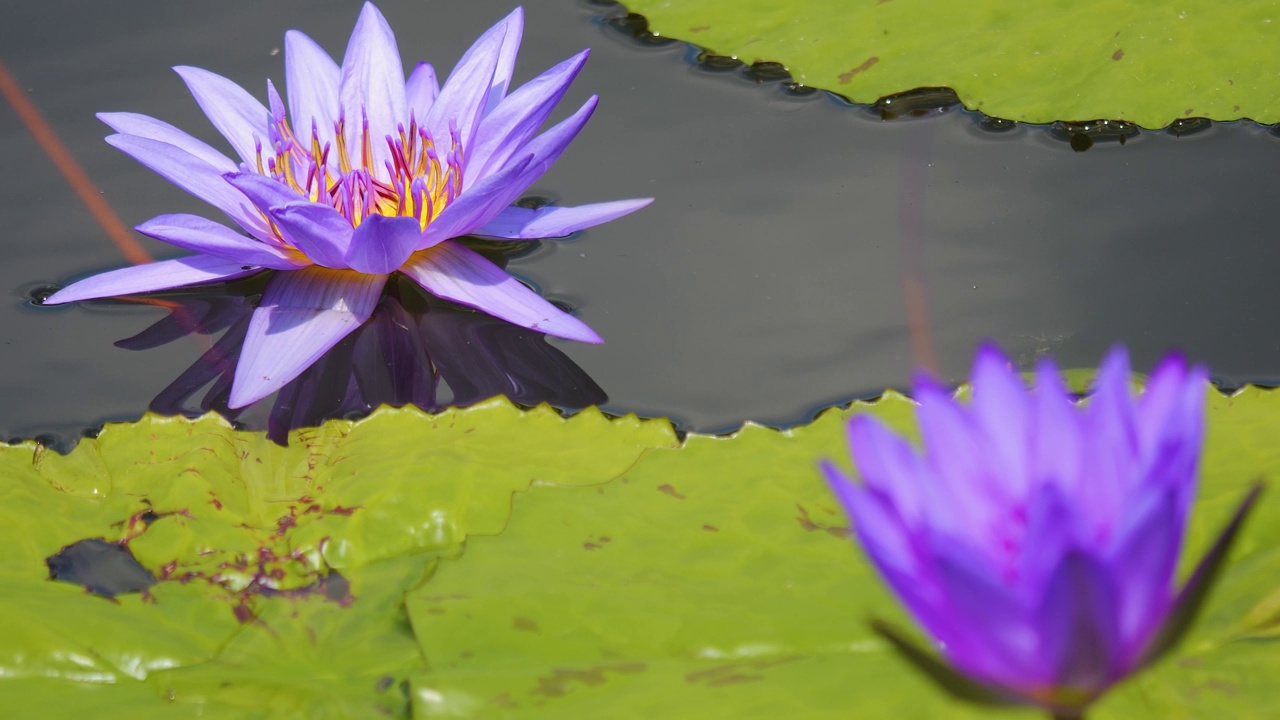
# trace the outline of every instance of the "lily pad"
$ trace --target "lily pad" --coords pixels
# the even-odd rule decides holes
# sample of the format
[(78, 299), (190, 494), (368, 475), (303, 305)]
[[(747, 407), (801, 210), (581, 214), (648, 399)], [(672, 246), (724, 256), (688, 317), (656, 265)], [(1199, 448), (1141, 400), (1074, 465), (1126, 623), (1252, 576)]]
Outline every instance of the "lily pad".
[[(990, 711), (954, 703), (909, 669), (867, 625), (871, 615), (908, 623), (848, 536), (847, 522), (812, 466), (817, 456), (844, 457), (843, 412), (828, 412), (810, 426), (787, 433), (749, 426), (732, 438), (690, 436), (682, 449), (650, 452), (619, 479), (600, 487), (543, 489), (517, 497), (511, 523), (501, 535), (471, 539), (462, 558), (442, 561), (432, 580), (410, 594), (406, 603), (430, 670), (414, 675), (415, 706), (432, 716), (513, 717), (986, 717)], [(1204, 617), (1174, 657), (1116, 690), (1091, 718), (1265, 717), (1276, 704), (1274, 647), (1242, 633), (1241, 621), (1280, 584), (1280, 504), (1264, 499)], [(1210, 436), (1200, 495), (1184, 558), (1189, 570), (1255, 478), (1280, 473), (1280, 453), (1267, 437), (1275, 432), (1280, 395), (1252, 389), (1228, 398), (1211, 392)], [(910, 425), (910, 402), (891, 393), (873, 407), (854, 407), (888, 417), (901, 429)]]
[(918, 87), (950, 86), (966, 106), (1000, 118), (1038, 123), (1066, 120), (1115, 119), (1153, 128), (1192, 116), (1228, 121), (1247, 117), (1268, 124), (1280, 121), (1280, 72), (1276, 71), (1272, 51), (1280, 40), (1280, 6), (1273, 2), (1227, 2), (1194, 0), (1178, 3), (1120, 3), (1097, 0), (1051, 3), (952, 2), (947, 0), (797, 0), (788, 4), (755, 0), (629, 0), (627, 8), (648, 18), (651, 31), (697, 44), (715, 54), (735, 56), (744, 62), (769, 61), (785, 64), (796, 82), (833, 91), (861, 104)]
[[(133, 425), (112, 425), (65, 457), (31, 444), (1, 447), (0, 600), (0, 700), (15, 717), (50, 717), (80, 712), (98, 718), (234, 717), (238, 718), (347, 717), (980, 717), (977, 711), (951, 703), (911, 672), (866, 626), (871, 615), (908, 625), (851, 540), (847, 525), (813, 468), (816, 457), (843, 457), (842, 421), (852, 413), (872, 412), (906, 432), (913, 426), (911, 401), (890, 392), (881, 401), (828, 412), (810, 425), (783, 433), (751, 425), (731, 437), (691, 436), (678, 443), (668, 423), (581, 413), (567, 421), (546, 407), (524, 412), (500, 400), (437, 415), (385, 409), (360, 422), (336, 422), (294, 435), (287, 449), (210, 416), (194, 420), (148, 417)], [(1264, 497), (1201, 621), (1173, 657), (1118, 690), (1099, 708), (1098, 717), (1261, 717), (1273, 703), (1275, 598), (1280, 588), (1280, 506)], [(1270, 441), (1280, 416), (1280, 394), (1252, 389), (1227, 398), (1211, 392), (1210, 436), (1200, 496), (1188, 541), (1189, 565), (1253, 480), (1280, 472), (1280, 448)], [(111, 599), (49, 577), (48, 557), (87, 537), (125, 548), (157, 582), (122, 588)]]

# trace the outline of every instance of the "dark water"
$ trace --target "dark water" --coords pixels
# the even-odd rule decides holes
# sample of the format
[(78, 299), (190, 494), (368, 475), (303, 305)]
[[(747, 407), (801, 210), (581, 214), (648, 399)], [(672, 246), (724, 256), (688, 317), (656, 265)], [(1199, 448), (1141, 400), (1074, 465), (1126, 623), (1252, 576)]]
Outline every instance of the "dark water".
[[(1066, 137), (1035, 126), (984, 130), (981, 117), (955, 110), (891, 122), (820, 93), (792, 94), (780, 80), (752, 81), (730, 63), (698, 63), (684, 44), (645, 45), (603, 20), (618, 11), (572, 0), (531, 4), (517, 78), (522, 81), (587, 45), (594, 54), (563, 106), (567, 112), (595, 92), (603, 101), (590, 125), (534, 192), (569, 205), (652, 194), (654, 206), (571, 240), (548, 242), (508, 266), (548, 296), (569, 305), (608, 340), (604, 346), (552, 343), (608, 393), (608, 410), (672, 416), (686, 428), (717, 432), (750, 420), (779, 424), (799, 423), (819, 407), (906, 383), (913, 362), (932, 353), (945, 377), (963, 378), (975, 340), (994, 337), (1023, 362), (1049, 351), (1065, 366), (1092, 366), (1111, 343), (1127, 342), (1140, 368), (1174, 345), (1209, 363), (1221, 382), (1280, 381), (1280, 342), (1273, 328), (1280, 288), (1273, 279), (1280, 260), (1273, 196), (1280, 173), (1280, 139), (1254, 124), (1219, 125), (1182, 137), (1156, 130), (1074, 152)], [(184, 3), (150, 0), (91, 3), (50, 0), (10, 5), (0, 12), (0, 55), (127, 224), (166, 212), (212, 212), (100, 140), (108, 132), (92, 115), (105, 110), (146, 112), (222, 145), (170, 66), (187, 63), (225, 74), (261, 96), (266, 78), (283, 79), (282, 35), (289, 27), (303, 29), (339, 58), (361, 3), (356, 0)], [(113, 346), (167, 315), (163, 308), (114, 305), (36, 309), (25, 300), (32, 289), (124, 264), (121, 257), (7, 107), (0, 110), (1, 285), (9, 290), (0, 314), (0, 436), (58, 433), (67, 438), (104, 419), (134, 419), (208, 348), (208, 342), (174, 341), (142, 353)], [(446, 71), (479, 32), (510, 10), (510, 0), (383, 0), (406, 61), (428, 59)], [(181, 254), (142, 239), (161, 258)]]

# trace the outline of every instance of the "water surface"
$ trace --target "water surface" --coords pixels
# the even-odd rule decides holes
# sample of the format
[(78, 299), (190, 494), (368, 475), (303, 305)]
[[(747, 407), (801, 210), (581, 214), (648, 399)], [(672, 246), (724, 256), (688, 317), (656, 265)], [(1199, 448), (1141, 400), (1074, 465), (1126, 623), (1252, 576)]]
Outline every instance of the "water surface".
[[(956, 110), (892, 123), (822, 93), (790, 94), (781, 81), (750, 82), (739, 71), (694, 62), (688, 46), (640, 44), (602, 20), (614, 11), (571, 0), (530, 5), (517, 79), (522, 81), (588, 45), (594, 54), (562, 107), (561, 117), (596, 92), (603, 98), (593, 121), (533, 193), (568, 205), (650, 195), (658, 201), (639, 213), (512, 260), (509, 269), (575, 312), (608, 340), (602, 347), (552, 342), (608, 393), (607, 410), (671, 416), (685, 429), (722, 432), (748, 420), (784, 425), (804, 421), (818, 408), (907, 383), (913, 363), (931, 350), (944, 377), (962, 379), (976, 340), (994, 337), (1024, 363), (1050, 351), (1066, 366), (1092, 366), (1112, 343), (1127, 342), (1140, 368), (1174, 345), (1205, 362), (1223, 382), (1280, 381), (1280, 347), (1270, 319), (1280, 300), (1272, 269), (1280, 262), (1271, 197), (1280, 169), (1280, 139), (1252, 123), (1223, 124), (1183, 138), (1157, 131), (1077, 152), (1042, 128), (1019, 126), (997, 134), (980, 128), (982, 117)], [(151, 0), (88, 4), (51, 0), (8, 7), (0, 27), (0, 55), (128, 225), (172, 211), (216, 214), (100, 140), (108, 132), (92, 115), (99, 110), (153, 114), (224, 148), (170, 66), (182, 64), (211, 68), (263, 96), (266, 78), (283, 81), (283, 31), (302, 28), (339, 58), (360, 6), (356, 0), (192, 3)], [(31, 289), (122, 265), (122, 258), (8, 109), (0, 107), (0, 147), (8, 166), (0, 177), (1, 283), (9, 291), (0, 316), (0, 436), (52, 433), (70, 436), (105, 419), (133, 419), (205, 350), (199, 342), (173, 342), (142, 354), (113, 346), (166, 315), (160, 308), (114, 305), (35, 309), (26, 300)], [(396, 29), (405, 63), (427, 58), (445, 72), (481, 31), (511, 10), (508, 0), (386, 0), (378, 4)], [(182, 253), (143, 238), (157, 258)]]

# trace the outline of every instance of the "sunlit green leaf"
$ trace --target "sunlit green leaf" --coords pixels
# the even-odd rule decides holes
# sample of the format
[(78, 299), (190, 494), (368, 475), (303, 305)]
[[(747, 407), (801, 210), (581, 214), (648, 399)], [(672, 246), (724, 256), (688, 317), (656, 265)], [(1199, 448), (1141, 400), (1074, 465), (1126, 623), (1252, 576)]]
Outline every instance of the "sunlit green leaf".
[(798, 0), (782, 3), (765, 0), (628, 0), (626, 7), (649, 18), (651, 30), (751, 63), (758, 60), (784, 63), (798, 82), (837, 92), (863, 104), (916, 87), (951, 86), (967, 106), (1001, 118), (1041, 123), (1059, 120), (1124, 119), (1146, 127), (1162, 127), (1179, 118), (1204, 117), (1222, 121), (1247, 117), (1268, 124), (1280, 121), (1280, 78), (1273, 49), (1280, 43), (1280, 4), (1273, 2), (1223, 2), (1219, 0), (1188, 0), (1178, 3), (1083, 0), (1071, 2), (955, 2), (951, 0)]
[[(845, 464), (842, 420), (852, 412), (873, 412), (901, 430), (912, 429), (912, 404), (892, 392), (879, 402), (826, 413), (811, 425), (783, 433), (751, 425), (732, 437), (691, 436), (679, 444), (665, 421), (611, 420), (591, 410), (566, 421), (545, 408), (525, 412), (499, 401), (431, 417), (412, 410), (382, 411), (359, 423), (339, 422), (296, 436), (287, 450), (210, 417), (194, 421), (148, 418), (134, 425), (113, 425), (65, 458), (26, 444), (0, 449), (0, 530), (7, 552), (0, 555), (0, 703), (14, 717), (172, 718), (513, 717), (649, 718), (654, 717), (986, 717), (988, 712), (955, 704), (911, 670), (866, 624), (872, 615), (911, 627), (848, 537), (848, 526), (813, 468), (823, 455)], [(1171, 657), (1106, 698), (1093, 718), (1265, 717), (1275, 701), (1271, 679), (1279, 668), (1267, 629), (1280, 583), (1280, 507), (1268, 495), (1257, 508), (1201, 620)], [(1280, 474), (1280, 444), (1272, 442), (1280, 415), (1280, 394), (1250, 389), (1232, 398), (1211, 394), (1210, 443), (1184, 565), (1189, 570), (1255, 478)], [(148, 591), (108, 599), (48, 578), (45, 557), (88, 536), (122, 542), (160, 580)]]

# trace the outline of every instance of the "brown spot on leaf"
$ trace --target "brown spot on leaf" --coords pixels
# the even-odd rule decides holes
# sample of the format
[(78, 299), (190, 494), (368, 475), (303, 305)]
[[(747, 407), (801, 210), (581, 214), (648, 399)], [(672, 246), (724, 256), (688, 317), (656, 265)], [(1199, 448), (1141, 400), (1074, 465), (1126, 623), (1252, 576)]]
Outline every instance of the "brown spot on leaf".
[(867, 70), (876, 64), (880, 59), (876, 56), (871, 56), (860, 65), (847, 72), (839, 74), (838, 79), (840, 84), (849, 84), (855, 76)]
[(685, 682), (692, 684), (700, 684), (710, 687), (739, 684), (764, 679), (763, 671), (773, 667), (802, 659), (802, 655), (789, 655), (773, 658), (763, 658), (734, 662), (687, 674), (684, 678)]
[(441, 615), (446, 614), (447, 611), (443, 608), (439, 607), (430, 607), (425, 611), (429, 614), (436, 615)]
[(1193, 112), (1193, 108), (1189, 108), (1184, 111), (1184, 116), (1188, 116), (1189, 117)]
[(680, 500), (686, 499), (686, 496), (676, 491), (676, 490), (671, 484), (664, 484), (656, 488), (661, 492)]
[(517, 616), (513, 618), (512, 625), (513, 630), (528, 632), (540, 632), (538, 625), (532, 619), (521, 616)]
[(1112, 56), (1112, 61), (1118, 61), (1122, 59), (1124, 55), (1124, 51), (1118, 48)]
[(696, 33), (705, 31), (711, 29), (711, 25), (701, 25), (697, 26), (689, 27), (689, 32)]
[(797, 507), (799, 514), (796, 518), (801, 527), (807, 531), (823, 531), (835, 537), (843, 539), (852, 535), (851, 528), (843, 526), (817, 522), (812, 519), (807, 508), (797, 502)]
[(558, 668), (553, 670), (551, 675), (538, 678), (538, 687), (531, 692), (548, 697), (559, 697), (567, 694), (575, 683), (587, 686), (598, 686), (606, 681), (606, 673), (611, 672), (621, 674), (634, 674), (647, 671), (647, 663), (631, 662), (608, 665), (598, 665), (583, 670)]
[(709, 524), (704, 524), (702, 527), (703, 530), (710, 532), (718, 532), (719, 530), (717, 527)]
[(592, 550), (599, 549), (601, 546), (591, 542), (582, 543), (585, 550)]
[(1233, 105), (1233, 112), (1239, 112), (1240, 108), (1240, 106), (1238, 105)]

